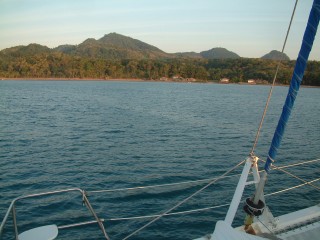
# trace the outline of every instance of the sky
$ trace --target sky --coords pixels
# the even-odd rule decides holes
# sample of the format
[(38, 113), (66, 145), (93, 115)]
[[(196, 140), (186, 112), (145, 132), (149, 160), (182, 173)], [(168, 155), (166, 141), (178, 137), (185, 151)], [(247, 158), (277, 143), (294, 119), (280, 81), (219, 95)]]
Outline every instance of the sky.
[[(98, 39), (111, 32), (122, 34), (142, 41), (157, 47), (168, 53), (195, 51), (200, 52), (216, 47), (223, 47), (238, 54), (242, 57), (258, 58), (273, 50), (281, 51), (294, 5), (295, 0), (0, 0), (0, 50), (14, 46), (36, 43), (52, 48), (64, 44), (79, 44), (88, 38)], [(299, 51), (304, 31), (313, 0), (299, 0), (285, 52), (292, 59), (296, 59)], [(320, 60), (320, 33), (318, 33), (309, 60)]]

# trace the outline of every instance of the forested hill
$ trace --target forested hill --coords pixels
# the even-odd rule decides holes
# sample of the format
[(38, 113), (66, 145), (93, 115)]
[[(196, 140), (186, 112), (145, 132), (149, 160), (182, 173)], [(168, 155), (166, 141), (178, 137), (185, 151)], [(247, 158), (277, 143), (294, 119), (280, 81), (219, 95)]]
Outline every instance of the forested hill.
[(273, 49), (270, 53), (266, 54), (260, 58), (264, 59), (279, 60), (283, 60), (288, 61), (291, 59), (284, 53), (282, 53), (278, 51), (274, 50)]
[[(28, 57), (41, 54), (46, 54), (63, 53), (67, 55), (85, 58), (89, 58), (109, 60), (138, 59), (159, 59), (182, 58), (215, 59), (237, 59), (241, 57), (239, 55), (227, 49), (219, 47), (197, 53), (193, 52), (167, 53), (154, 46), (151, 45), (130, 37), (115, 33), (110, 33), (97, 40), (93, 38), (89, 38), (77, 45), (61, 45), (52, 49), (38, 44), (30, 44), (27, 46), (19, 46), (13, 47), (0, 51), (0, 55), (2, 58)], [(276, 50), (271, 52), (262, 58), (272, 59), (276, 59), (279, 54)]]
[[(17, 46), (0, 51), (0, 78), (97, 78), (101, 79), (118, 78), (160, 79), (165, 80), (171, 78), (177, 80), (193, 79), (191, 81), (218, 81), (222, 78), (228, 78), (232, 82), (247, 82), (250, 78), (262, 83), (271, 82), (275, 71), (277, 62), (271, 59), (256, 59), (242, 58), (235, 53), (222, 48), (216, 48), (198, 53), (193, 52), (172, 54), (166, 53), (158, 48), (138, 40), (115, 33), (111, 33), (97, 40), (93, 39), (88, 39), (78, 45), (62, 45), (53, 49), (37, 44), (31, 44), (27, 46)], [(320, 86), (320, 61), (309, 61), (304, 79), (302, 84)], [(278, 75), (278, 83), (289, 84), (295, 62), (286, 60), (281, 63), (280, 71)]]
[(194, 52), (182, 52), (173, 54), (177, 57), (188, 58), (195, 58), (214, 59), (236, 59), (241, 57), (237, 54), (224, 48), (212, 48), (212, 49), (198, 53)]
[(168, 58), (172, 57), (170, 54), (166, 53), (159, 49), (153, 46), (138, 40), (115, 33), (111, 33), (97, 40), (90, 38), (86, 40), (80, 44), (76, 46), (72, 45), (65, 45), (57, 47), (52, 51), (59, 51), (69, 55), (82, 57), (101, 58), (110, 60), (129, 59), (139, 59), (146, 58), (150, 59), (163, 58)]
[(213, 49), (207, 51), (203, 51), (199, 54), (204, 58), (209, 59), (237, 59), (241, 57), (239, 55), (224, 48), (213, 48)]

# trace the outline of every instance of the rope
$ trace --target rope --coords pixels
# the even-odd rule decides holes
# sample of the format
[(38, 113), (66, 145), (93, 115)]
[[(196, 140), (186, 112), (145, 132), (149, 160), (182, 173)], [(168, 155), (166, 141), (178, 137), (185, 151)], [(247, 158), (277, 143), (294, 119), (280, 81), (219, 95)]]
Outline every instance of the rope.
[[(204, 211), (210, 210), (218, 208), (225, 207), (229, 206), (231, 204), (221, 204), (223, 205), (218, 205), (210, 207), (196, 209), (184, 211), (170, 213), (163, 215), (166, 216), (171, 216), (176, 215), (189, 214)], [(148, 215), (142, 216), (128, 217), (118, 218), (106, 219), (109, 221), (114, 221), (131, 220), (143, 219), (150, 218), (159, 217), (160, 215), (161, 214), (158, 214), (154, 215)]]
[(315, 179), (311, 181), (298, 185), (292, 187), (277, 191), (277, 192), (270, 193), (265, 195), (265, 197), (278, 194), (281, 193), (291, 190), (301, 187), (306, 185), (320, 180), (320, 178), (316, 178), (318, 179)]
[[(279, 170), (284, 168), (288, 168), (294, 166), (302, 165), (316, 162), (320, 161), (320, 159), (314, 159), (316, 160), (311, 160), (298, 163), (295, 163), (287, 165), (277, 167), (275, 170)], [(266, 162), (264, 160), (260, 160), (262, 161)]]
[(178, 207), (192, 198), (196, 195), (204, 190), (228, 174), (234, 170), (246, 161), (244, 160), (242, 161), (229, 170), (227, 171), (219, 177), (210, 182), (206, 185), (188, 197), (178, 203), (174, 206), (163, 213), (138, 229), (124, 238), (123, 240), (125, 240), (131, 237), (147, 227), (153, 223), (157, 221), (161, 218), (167, 214), (171, 212)]
[[(199, 180), (187, 181), (175, 183), (163, 184), (155, 185), (141, 186), (129, 188), (108, 189), (103, 190), (99, 190), (87, 191), (88, 194), (111, 192), (124, 191), (128, 191), (139, 190), (143, 189), (156, 188), (172, 186), (180, 185), (195, 184), (199, 183), (207, 182), (218, 179), (223, 179), (218, 177), (219, 178), (211, 178)], [(224, 178), (229, 178), (239, 176), (242, 174), (233, 174), (235, 175), (231, 175), (223, 177)]]
[(275, 239), (277, 239), (279, 238), (276, 238), (275, 233), (270, 230), (266, 225), (267, 224), (265, 224), (261, 221), (259, 217), (255, 218), (270, 232), (273, 237), (275, 237)]
[[(258, 141), (262, 127), (267, 111), (271, 98), (275, 84), (280, 66), (280, 65), (283, 60), (283, 58), (279, 58), (276, 70), (273, 80), (273, 81), (267, 100), (262, 117), (258, 128), (253, 146), (251, 150), (250, 155), (252, 156), (254, 155), (254, 151), (258, 142)], [(293, 19), (295, 13), (298, 0), (296, 0), (289, 24), (286, 35), (283, 45), (281, 53), (283, 54), (287, 41), (288, 37), (291, 27)]]
[[(123, 191), (143, 189), (179, 185), (197, 183), (210, 181), (208, 184), (193, 194), (177, 204), (173, 207), (161, 214), (150, 215), (129, 217), (117, 218), (107, 219), (107, 221), (137, 220), (138, 219), (154, 218), (154, 219), (132, 233), (123, 239), (123, 240), (127, 239), (136, 234), (156, 221), (165, 216), (188, 214), (203, 211), (229, 206), (231, 204), (225, 204), (209, 207), (185, 211), (175, 212), (172, 213), (172, 211), (186, 202), (199, 193), (219, 180), (226, 178), (236, 177), (242, 174), (227, 175), (241, 165), (245, 161), (242, 161), (234, 167), (223, 174), (220, 177), (200, 180), (180, 182), (181, 183), (174, 183), (158, 185), (144, 186), (135, 187), (129, 188), (124, 188), (104, 190), (88, 191), (85, 193), (101, 193), (108, 192)], [(312, 183), (320, 180), (320, 178), (313, 180), (308, 182), (296, 176), (295, 177), (299, 179), (305, 183), (298, 185), (275, 192), (264, 195), (266, 197), (278, 194), (301, 187), (307, 185), (315, 186), (318, 190), (319, 188), (310, 183)], [(300, 165), (308, 164), (320, 161), (320, 159), (315, 159), (313, 160), (305, 161), (286, 165), (277, 167), (275, 166), (271, 166), (276, 170), (282, 171), (286, 173), (288, 172), (282, 169)], [(265, 170), (261, 170), (260, 172)]]
[[(320, 187), (316, 186), (301, 178), (285, 170), (279, 168), (274, 165), (272, 165), (272, 169), (273, 168), (285, 173), (290, 176), (303, 182), (306, 184), (307, 184), (313, 187), (319, 191), (320, 191)], [(264, 160), (261, 161), (265, 162)]]
[[(194, 184), (199, 184), (205, 182), (209, 182), (218, 178), (209, 178), (208, 179), (204, 179), (189, 181), (180, 182), (176, 183), (162, 184), (154, 185), (142, 186), (127, 188), (110, 189), (98, 190), (86, 191), (87, 195), (99, 193), (113, 192), (128, 191), (132, 191), (145, 189), (158, 188), (164, 187), (181, 185)], [(312, 160), (301, 162), (295, 163), (282, 166), (278, 166), (275, 170), (279, 170), (285, 168), (287, 168), (300, 165), (308, 164), (320, 161), (320, 159), (314, 159), (316, 160)], [(236, 177), (242, 175), (240, 174), (233, 174), (235, 175), (230, 175), (222, 177), (219, 178), (220, 179)], [(258, 171), (261, 172), (265, 170), (263, 170)], [(265, 160), (260, 160), (263, 161)]]
[(309, 182), (289, 172), (285, 170), (280, 169), (280, 171), (281, 171), (293, 177), (294, 178), (295, 178), (305, 183), (306, 184), (310, 185), (311, 186), (319, 191), (320, 191), (320, 187), (317, 186), (312, 184)]
[[(196, 209), (184, 211), (170, 213), (163, 215), (165, 216), (180, 215), (185, 214), (189, 214), (197, 212), (205, 211), (218, 208), (225, 207), (229, 206), (231, 204), (221, 204), (223, 205), (218, 205), (209, 207)], [(139, 216), (129, 217), (115, 218), (107, 219), (104, 221), (114, 221), (133, 220), (142, 219), (158, 217), (161, 215), (159, 214), (157, 215), (149, 215)], [(271, 193), (263, 195), (266, 197), (267, 197), (279, 194), (307, 185), (307, 183), (303, 183), (303, 184), (296, 185), (292, 187), (291, 187), (281, 190)], [(316, 182), (320, 180), (320, 178), (318, 178), (308, 182), (309, 183), (311, 183)], [(240, 200), (242, 201), (246, 200), (244, 199)]]

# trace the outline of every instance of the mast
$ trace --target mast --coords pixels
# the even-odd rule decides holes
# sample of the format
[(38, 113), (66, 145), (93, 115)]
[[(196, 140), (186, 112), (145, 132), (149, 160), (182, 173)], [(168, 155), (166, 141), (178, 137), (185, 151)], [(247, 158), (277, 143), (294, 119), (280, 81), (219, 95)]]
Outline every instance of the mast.
[(255, 214), (252, 211), (257, 208), (261, 201), (261, 196), (263, 192), (264, 186), (272, 164), (275, 160), (278, 150), (280, 146), (283, 135), (288, 121), (303, 78), (309, 55), (311, 51), (312, 47), (319, 23), (320, 15), (320, 0), (314, 0), (310, 13), (306, 29), (303, 38), (301, 47), (296, 63), (290, 85), (288, 92), (279, 121), (274, 134), (270, 148), (268, 153), (268, 157), (264, 167), (265, 171), (259, 183), (258, 187), (256, 191), (253, 199), (250, 199), (246, 206), (248, 215), (252, 219)]

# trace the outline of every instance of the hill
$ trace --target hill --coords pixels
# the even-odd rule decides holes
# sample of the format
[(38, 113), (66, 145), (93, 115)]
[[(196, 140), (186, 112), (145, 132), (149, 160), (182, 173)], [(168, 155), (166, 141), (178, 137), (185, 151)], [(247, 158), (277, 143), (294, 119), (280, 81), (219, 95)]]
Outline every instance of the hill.
[(78, 45), (73, 45), (65, 44), (52, 49), (38, 44), (30, 44), (27, 46), (19, 46), (13, 47), (0, 51), (0, 55), (9, 57), (32, 56), (42, 54), (62, 53), (70, 56), (84, 58), (97, 58), (107, 60), (138, 59), (169, 59), (176, 58), (205, 59), (233, 59), (240, 58), (239, 55), (224, 48), (213, 48), (210, 50), (198, 53), (194, 52), (183, 52), (171, 54), (167, 53), (156, 47), (136, 39), (116, 33), (110, 33), (97, 40), (93, 38), (89, 38)]
[(61, 45), (53, 49), (55, 51), (62, 52), (68, 54), (73, 53), (71, 52), (75, 51), (76, 47), (75, 45), (71, 45), (65, 44), (67, 45)]
[(241, 57), (237, 54), (224, 48), (212, 48), (211, 50), (205, 51), (200, 52), (200, 54), (203, 58), (210, 59), (236, 59)]
[(51, 49), (45, 46), (33, 43), (26, 46), (18, 46), (10, 48), (5, 49), (0, 52), (5, 56), (12, 57), (22, 57), (39, 54), (42, 53), (50, 53), (51, 51)]
[(156, 47), (153, 46), (143, 42), (139, 40), (134, 39), (130, 37), (125, 36), (115, 33), (110, 33), (98, 40), (98, 42), (106, 46), (108, 46), (116, 48), (128, 49), (134, 51), (148, 51), (153, 52), (164, 53), (164, 52)]
[(175, 56), (179, 58), (201, 58), (203, 57), (199, 54), (201, 53), (191, 52), (177, 52), (179, 53), (174, 53)]
[(276, 50), (273, 50), (267, 54), (266, 54), (260, 58), (264, 59), (277, 60), (281, 60), (290, 61), (290, 58), (284, 53), (282, 53)]
[(100, 58), (112, 60), (119, 59), (141, 59), (148, 58), (152, 59), (161, 58), (171, 58), (172, 56), (153, 46), (138, 40), (125, 36), (115, 33), (110, 33), (101, 38), (97, 40), (92, 38), (86, 40), (77, 46), (67, 45), (63, 45), (56, 48), (54, 50), (80, 57)]
[[(231, 82), (245, 82), (249, 79), (255, 79), (267, 81), (272, 81), (276, 62), (268, 59), (279, 57), (279, 52), (273, 51), (262, 57), (267, 59), (259, 59), (241, 58), (235, 53), (223, 48), (216, 48), (198, 53), (194, 52), (184, 52), (173, 54), (167, 53), (154, 46), (129, 37), (114, 33), (110, 33), (97, 40), (93, 38), (87, 39), (78, 45), (62, 45), (52, 49), (38, 44), (30, 44), (26, 46), (16, 46), (0, 51), (0, 78), (94, 78), (103, 79), (116, 78), (167, 79), (179, 76), (183, 79), (195, 79), (203, 81), (217, 81), (222, 78), (229, 78)], [(304, 78), (304, 84), (319, 86), (320, 62), (309, 61)], [(283, 61), (281, 74), (277, 75), (279, 82), (287, 85), (291, 77), (294, 61)], [(285, 55), (281, 54), (286, 59), (290, 59)]]
[(95, 58), (107, 60), (138, 59), (169, 59), (176, 58), (205, 59), (233, 59), (240, 58), (239, 55), (224, 48), (213, 48), (210, 50), (198, 53), (194, 52), (183, 52), (172, 54), (167, 53), (154, 46), (133, 38), (115, 33), (110, 33), (97, 40), (93, 38), (89, 38), (78, 45), (71, 45), (65, 44), (52, 49), (38, 44), (30, 44), (27, 46), (19, 46), (13, 47), (0, 51), (0, 55), (8, 57), (34, 56), (41, 54), (45, 54), (62, 53), (73, 57), (88, 58)]

